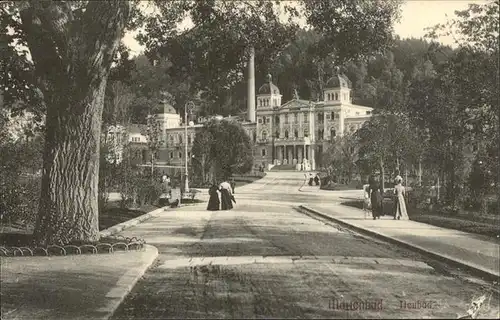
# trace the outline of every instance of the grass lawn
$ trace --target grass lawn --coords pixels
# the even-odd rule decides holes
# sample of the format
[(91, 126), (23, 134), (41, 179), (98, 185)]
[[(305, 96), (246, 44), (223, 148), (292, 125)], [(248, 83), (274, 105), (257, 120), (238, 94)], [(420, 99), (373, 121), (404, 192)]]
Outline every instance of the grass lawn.
[[(158, 206), (150, 205), (145, 205), (136, 209), (120, 208), (118, 200), (114, 202), (109, 202), (107, 206), (103, 211), (99, 213), (99, 230), (103, 230), (123, 222), (130, 220), (159, 208)], [(26, 231), (18, 228), (10, 228), (13, 230), (4, 230), (0, 235), (0, 245), (9, 246), (29, 246), (31, 243), (33, 238), (31, 229)]]
[(125, 208), (120, 208), (119, 201), (114, 202), (109, 202), (104, 210), (99, 213), (99, 229), (102, 230), (109, 228), (117, 224), (122, 223), (157, 209), (160, 207), (152, 205), (145, 205), (135, 209)]
[(338, 190), (360, 190), (354, 186), (353, 186), (342, 184), (329, 184), (331, 185), (321, 186), (320, 185), (320, 189), (323, 190), (337, 191)]
[(254, 182), (261, 179), (263, 177), (249, 176), (236, 176), (235, 175), (234, 180), (236, 184), (235, 189)]
[[(408, 212), (410, 220), (445, 228), (457, 230), (465, 232), (483, 235), (500, 242), (500, 221), (498, 216), (488, 215), (481, 215), (480, 218), (478, 213), (463, 215), (448, 216), (434, 212), (423, 212), (416, 209), (409, 209)], [(355, 200), (341, 203), (343, 205), (354, 207), (361, 209), (363, 208), (363, 200)], [(384, 212), (387, 216), (392, 214), (392, 201), (386, 200), (384, 203)]]

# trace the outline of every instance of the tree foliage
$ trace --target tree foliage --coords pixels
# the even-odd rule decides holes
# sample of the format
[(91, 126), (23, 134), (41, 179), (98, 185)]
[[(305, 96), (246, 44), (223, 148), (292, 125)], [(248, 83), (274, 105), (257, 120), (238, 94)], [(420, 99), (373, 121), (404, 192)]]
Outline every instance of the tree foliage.
[[(132, 3), (125, 1), (104, 2), (86, 1), (67, 2), (53, 1), (29, 1), (12, 2), (1, 2), (0, 22), (3, 29), (8, 31), (2, 40), (2, 54), (6, 55), (6, 59), (2, 59), (2, 91), (10, 108), (15, 105), (25, 108), (32, 107), (46, 115), (44, 163), (39, 211), (35, 231), (35, 239), (42, 244), (57, 242), (64, 238), (77, 241), (94, 241), (99, 238), (98, 219), (98, 188), (99, 154), (104, 92), (112, 64), (115, 59), (125, 28), (134, 23)], [(40, 99), (40, 103), (35, 103), (34, 98)]]
[[(392, 79), (401, 71), (393, 91), (385, 91), (393, 97), (388, 101), (376, 85), (376, 99), (383, 99), (379, 106), (382, 116), (375, 117), (358, 133), (363, 144), (361, 152), (363, 161), (371, 162), (368, 167), (376, 167), (376, 162), (382, 160), (386, 168), (399, 159), (411, 165), (422, 164), (428, 172), (441, 179), (441, 183), (445, 186), (444, 201), (455, 207), (469, 197), (482, 199), (491, 189), (493, 175), (498, 173), (498, 140), (499, 134), (498, 93), (498, 14), (499, 2), (495, 1), (483, 5), (473, 4), (466, 10), (456, 12), (456, 18), (430, 30), (430, 36), (447, 35), (456, 29), (456, 50), (441, 46), (437, 43), (423, 44), (417, 41), (399, 41), (392, 50), (395, 55), (392, 63), (380, 69), (383, 86), (390, 89)], [(368, 67), (368, 73), (376, 76), (376, 69)], [(408, 46), (416, 46), (413, 54), (409, 54)], [(385, 121), (393, 117), (397, 122)], [(386, 118), (387, 112), (392, 117)], [(469, 189), (471, 194), (464, 194)]]
[[(172, 77), (189, 84), (188, 90), (193, 96), (201, 90), (211, 102), (223, 103), (233, 86), (242, 80), (243, 73), (249, 46), (256, 46), (256, 57), (267, 61), (278, 53), (288, 42), (295, 32), (296, 26), (291, 23), (282, 23), (279, 19), (279, 12), (272, 1), (175, 1), (169, 2), (159, 1), (155, 2), (159, 10), (159, 14), (147, 20), (145, 32), (141, 34), (139, 38), (142, 43), (146, 45), (146, 55), (153, 61), (167, 60), (174, 62), (168, 72)], [(179, 31), (171, 21), (180, 22), (188, 16), (195, 26), (188, 30)], [(294, 12), (289, 8), (287, 12)], [(210, 77), (205, 76), (210, 73)]]
[(326, 167), (330, 176), (335, 177), (337, 182), (345, 181), (349, 182), (357, 171), (358, 149), (358, 140), (356, 136), (352, 134), (347, 134), (335, 137), (331, 142), (326, 152), (323, 156), (322, 163), (326, 164)]
[[(253, 165), (252, 145), (249, 137), (240, 124), (235, 122), (224, 120), (213, 120), (206, 123), (202, 129), (196, 133), (192, 150), (194, 157), (200, 160), (205, 158), (205, 163), (211, 167), (209, 168), (212, 178), (217, 180), (230, 178), (233, 174), (240, 174), (249, 172)], [(199, 161), (194, 161), (193, 165), (199, 168), (204, 163)]]

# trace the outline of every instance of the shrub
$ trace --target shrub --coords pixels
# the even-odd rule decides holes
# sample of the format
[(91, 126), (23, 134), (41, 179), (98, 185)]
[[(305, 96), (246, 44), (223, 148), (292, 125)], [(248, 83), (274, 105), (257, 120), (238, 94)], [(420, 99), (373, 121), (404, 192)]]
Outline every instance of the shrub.
[(24, 224), (33, 224), (36, 219), (38, 205), (40, 197), (41, 181), (40, 177), (37, 173), (40, 169), (42, 165), (42, 157), (43, 139), (37, 137), (29, 141), (21, 140), (23, 139), (15, 140), (6, 135), (0, 135), (0, 218), (2, 223), (9, 223), (20, 222)]
[(20, 179), (16, 182), (11, 184), (0, 183), (0, 214), (2, 223), (20, 223), (30, 225), (35, 223), (38, 210), (38, 206), (40, 197), (41, 184), (41, 180), (38, 176), (26, 179)]
[(163, 192), (163, 187), (161, 183), (147, 178), (143, 178), (143, 184), (139, 187), (138, 192), (138, 201), (140, 205), (151, 204), (156, 204)]

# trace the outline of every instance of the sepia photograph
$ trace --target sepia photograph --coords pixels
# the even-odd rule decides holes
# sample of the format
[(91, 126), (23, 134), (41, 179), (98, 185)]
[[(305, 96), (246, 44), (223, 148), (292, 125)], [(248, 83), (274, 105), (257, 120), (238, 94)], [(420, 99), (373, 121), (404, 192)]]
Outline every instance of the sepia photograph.
[(500, 319), (500, 80), (499, 34), (500, 0), (93, 0), (63, 1), (49, 0), (0, 1), (0, 320), (312, 319)]

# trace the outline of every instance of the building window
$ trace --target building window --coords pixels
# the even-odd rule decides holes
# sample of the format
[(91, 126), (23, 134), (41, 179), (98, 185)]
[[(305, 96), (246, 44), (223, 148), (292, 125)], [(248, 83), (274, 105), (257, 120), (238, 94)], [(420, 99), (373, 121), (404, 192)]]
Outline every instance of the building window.
[(304, 123), (307, 123), (308, 121), (308, 114), (306, 113), (304, 113), (304, 117), (303, 120), (304, 118)]
[(271, 118), (269, 117), (266, 118), (266, 123), (270, 123)]
[(289, 119), (288, 114), (285, 114), (285, 124), (288, 124)]
[(289, 138), (289, 134), (288, 130), (285, 130), (284, 135), (287, 140)]
[(294, 137), (297, 138), (298, 138), (298, 130), (295, 130), (294, 133)]
[(170, 152), (170, 159), (173, 159), (174, 155), (173, 152)]
[(335, 100), (338, 100), (338, 93), (335, 93)]
[(254, 130), (252, 133), (253, 138), (253, 142), (256, 142), (256, 133)]
[(304, 129), (304, 137), (308, 137), (309, 135), (309, 130), (308, 129)]
[(334, 120), (335, 118), (335, 113), (333, 112), (331, 112), (331, 119)]
[(332, 139), (335, 137), (336, 137), (336, 130), (332, 128), (331, 130), (330, 128), (330, 135)]
[(179, 143), (182, 144), (183, 142), (182, 134), (181, 136), (179, 133)]
[(294, 113), (294, 123), (297, 123), (298, 115), (297, 113)]
[(323, 140), (324, 138), (324, 129), (319, 129), (318, 132), (318, 138), (319, 140)]
[(330, 101), (331, 99), (331, 95), (329, 92), (327, 95), (327, 101)]
[(261, 135), (262, 135), (262, 140), (267, 140), (267, 132), (264, 130)]
[(191, 142), (192, 138), (191, 140), (191, 135), (188, 135), (188, 144), (191, 144)]
[(371, 111), (366, 111), (366, 115), (370, 115), (371, 113)]
[(179, 158), (182, 158), (182, 152), (179, 152), (178, 155)]
[(278, 130), (276, 130), (275, 134), (275, 138), (280, 138), (280, 131)]
[(280, 123), (280, 117), (279, 116), (275, 116), (275, 123), (278, 124)]
[(258, 119), (258, 123), (261, 124), (262, 124), (262, 118), (259, 117)]
[(191, 158), (191, 152), (188, 152), (188, 158)]
[(324, 117), (323, 113), (318, 113), (317, 116), (318, 122), (323, 122)]
[(266, 150), (264, 147), (261, 151), (261, 155), (264, 156), (266, 156)]
[(331, 115), (330, 114), (326, 114), (326, 119), (329, 120), (331, 119)]

